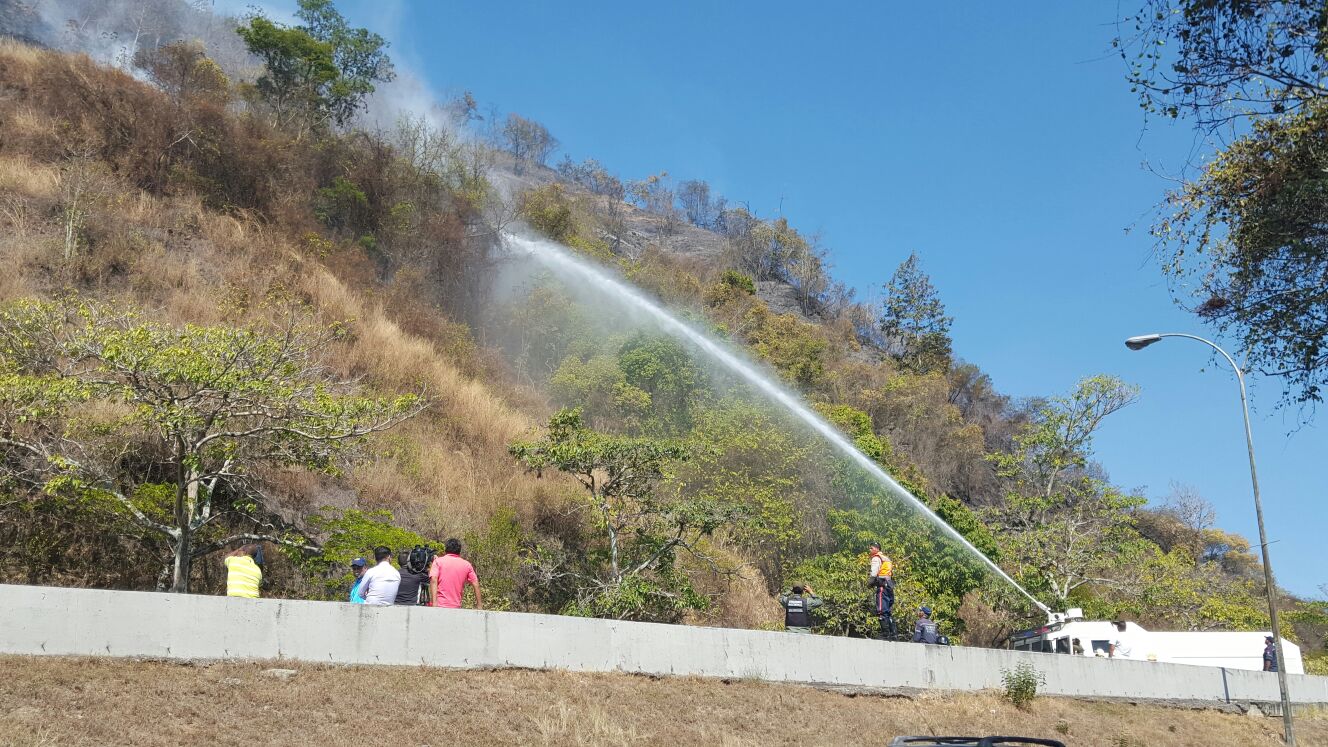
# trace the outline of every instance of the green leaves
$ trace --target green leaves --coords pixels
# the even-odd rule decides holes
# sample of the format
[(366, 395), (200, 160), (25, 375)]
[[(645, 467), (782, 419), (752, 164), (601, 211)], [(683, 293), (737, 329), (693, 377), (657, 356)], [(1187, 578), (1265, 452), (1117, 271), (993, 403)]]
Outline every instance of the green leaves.
[[(193, 559), (193, 533), (207, 533), (218, 516), (266, 526), (264, 499), (250, 477), (258, 468), (291, 465), (332, 472), (352, 457), (367, 435), (388, 428), (420, 411), (427, 404), (421, 395), (366, 396), (350, 383), (338, 381), (320, 362), (323, 348), (341, 335), (341, 328), (318, 328), (291, 314), (283, 327), (167, 327), (90, 303), (68, 300), (59, 303), (17, 302), (0, 307), (0, 443), (11, 456), (2, 467), (14, 477), (43, 486), (48, 495), (88, 498), (128, 513), (144, 528), (165, 536), (176, 556)], [(188, 564), (177, 566), (176, 589), (187, 587)]]
[[(599, 539), (564, 568), (550, 568), (552, 561), (541, 563), (541, 572), (550, 577), (571, 579), (574, 598), (565, 604), (566, 613), (637, 619), (674, 620), (687, 609), (703, 609), (707, 603), (675, 565), (678, 553), (684, 550), (704, 560), (698, 545), (706, 538), (742, 519), (746, 508), (722, 495), (658, 493), (657, 487), (674, 465), (687, 459), (693, 451), (677, 442), (609, 435), (586, 428), (578, 409), (563, 409), (551, 417), (545, 439), (510, 444), (509, 452), (528, 467), (538, 471), (554, 469), (574, 476), (585, 489), (591, 521)], [(537, 557), (550, 558), (549, 554), (536, 552)]]
[(1042, 406), (1028, 425), (1015, 438), (1015, 451), (991, 455), (1000, 475), (1008, 480), (1009, 490), (1003, 504), (987, 510), (987, 516), (999, 527), (999, 541), (1015, 575), (1037, 589), (1050, 593), (1063, 603), (1075, 589), (1090, 583), (1110, 585), (1124, 581), (1119, 570), (1129, 555), (1139, 547), (1140, 538), (1134, 527), (1131, 512), (1144, 504), (1142, 497), (1126, 495), (1087, 472), (1094, 434), (1106, 417), (1136, 401), (1138, 389), (1114, 377), (1101, 375), (1081, 380), (1071, 395), (1052, 399)]
[(327, 599), (343, 599), (353, 579), (349, 564), (353, 559), (369, 555), (374, 547), (385, 546), (396, 552), (428, 543), (422, 536), (394, 525), (392, 513), (385, 511), (365, 511), (351, 509), (335, 514), (328, 508), (323, 508), (324, 513), (312, 514), (308, 520), (311, 529), (326, 536), (319, 553), (310, 554), (292, 546), (283, 546), (283, 551), (292, 562), (308, 573), (321, 580), (322, 592)]
[(921, 270), (919, 257), (914, 252), (899, 266), (885, 287), (886, 299), (879, 324), (887, 343), (894, 351), (894, 356), (904, 369), (916, 373), (924, 373), (947, 370), (951, 359), (951, 341), (949, 335), (952, 318), (946, 315), (944, 306), (928, 275)]
[(236, 29), (251, 53), (264, 61), (264, 73), (257, 79), (256, 90), (273, 109), (280, 127), (300, 121), (305, 126), (315, 126), (327, 120), (344, 125), (362, 105), (366, 96), (375, 90), (374, 83), (390, 81), (394, 76), (391, 63), (384, 51), (388, 43), (380, 36), (361, 28), (351, 28), (329, 0), (301, 0), (296, 16), (305, 24), (287, 29), (260, 15), (250, 18), (248, 24)]

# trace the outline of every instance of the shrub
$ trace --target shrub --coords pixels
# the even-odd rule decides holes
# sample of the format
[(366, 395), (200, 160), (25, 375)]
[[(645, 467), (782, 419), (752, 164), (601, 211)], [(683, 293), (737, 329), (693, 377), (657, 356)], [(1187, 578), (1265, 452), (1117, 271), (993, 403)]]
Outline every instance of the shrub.
[(369, 209), (369, 202), (365, 193), (358, 185), (342, 176), (338, 176), (333, 179), (332, 185), (318, 190), (314, 207), (315, 216), (327, 226), (334, 229), (359, 227), (365, 224), (364, 218)]
[(1038, 687), (1045, 684), (1045, 675), (1037, 670), (1031, 662), (1022, 662), (1011, 670), (1002, 670), (1002, 681), (1005, 689), (1004, 697), (1017, 707), (1024, 709), (1036, 698)]
[(571, 208), (561, 187), (555, 183), (526, 193), (522, 202), (521, 215), (534, 228), (544, 235), (556, 241), (565, 242), (575, 233), (576, 227)]
[(720, 275), (719, 284), (742, 291), (749, 295), (754, 295), (756, 291), (755, 283), (751, 277), (733, 269), (727, 269)]

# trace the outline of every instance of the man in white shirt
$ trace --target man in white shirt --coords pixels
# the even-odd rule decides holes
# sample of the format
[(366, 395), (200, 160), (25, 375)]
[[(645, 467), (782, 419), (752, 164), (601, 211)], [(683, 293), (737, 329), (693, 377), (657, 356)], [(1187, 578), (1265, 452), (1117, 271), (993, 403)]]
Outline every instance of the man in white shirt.
[(1110, 645), (1110, 657), (1114, 658), (1127, 659), (1132, 658), (1133, 648), (1131, 637), (1127, 632), (1127, 624), (1123, 621), (1114, 622), (1117, 631)]
[(394, 604), (401, 579), (400, 573), (391, 563), (391, 548), (380, 546), (375, 549), (376, 565), (363, 574), (360, 584), (360, 589), (366, 605), (387, 606)]

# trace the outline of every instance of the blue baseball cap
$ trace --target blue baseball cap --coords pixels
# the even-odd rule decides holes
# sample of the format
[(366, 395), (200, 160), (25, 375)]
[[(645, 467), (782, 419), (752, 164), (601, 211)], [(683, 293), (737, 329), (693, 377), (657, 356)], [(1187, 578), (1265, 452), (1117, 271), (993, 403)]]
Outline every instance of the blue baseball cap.
[(364, 567), (367, 565), (364, 558), (356, 558), (350, 562), (351, 567)]
[(925, 606), (920, 607), (920, 611), (924, 613), (925, 615), (929, 616), (933, 613), (930, 607)]

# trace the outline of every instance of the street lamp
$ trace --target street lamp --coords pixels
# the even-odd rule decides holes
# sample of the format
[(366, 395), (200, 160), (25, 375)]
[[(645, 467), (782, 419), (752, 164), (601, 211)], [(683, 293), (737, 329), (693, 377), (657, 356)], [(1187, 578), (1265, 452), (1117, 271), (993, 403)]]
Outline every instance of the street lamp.
[(1211, 347), (1223, 356), (1235, 372), (1238, 380), (1248, 453), (1265, 580), (1267, 598), (1277, 659), (1277, 670), (1283, 714), (1285, 743), (1294, 747), (1295, 743), (1292, 712), (1286, 675), (1286, 660), (1283, 653), (1275, 594), (1275, 585), (1264, 524), (1247, 400), (1244, 373), (1228, 353), (1212, 341), (1194, 335), (1179, 333), (1155, 333), (1127, 338), (1125, 345), (1131, 350), (1140, 350), (1167, 337), (1179, 337), (1195, 340)]

